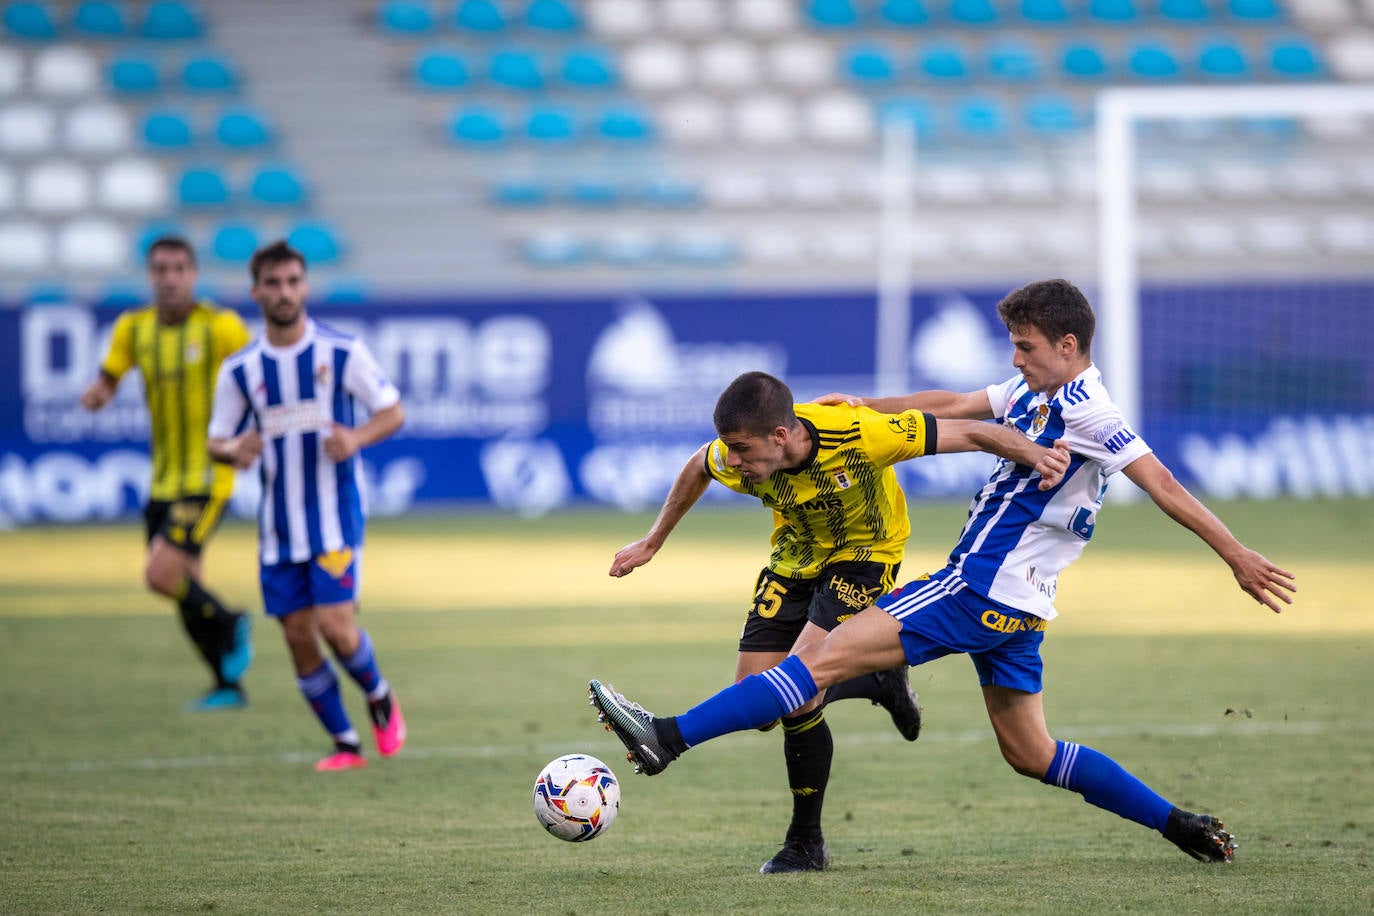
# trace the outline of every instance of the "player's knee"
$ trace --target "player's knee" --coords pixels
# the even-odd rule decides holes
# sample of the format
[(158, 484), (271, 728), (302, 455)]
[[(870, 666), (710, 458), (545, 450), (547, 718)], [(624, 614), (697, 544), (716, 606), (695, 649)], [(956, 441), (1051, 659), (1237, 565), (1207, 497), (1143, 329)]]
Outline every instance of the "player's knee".
[(1001, 750), (1005, 761), (1020, 775), (1040, 780), (1048, 770), (1050, 759), (1044, 759), (1044, 755), (1033, 749), (1002, 745)]
[(149, 562), (144, 568), (144, 581), (147, 588), (156, 593), (175, 599), (182, 583), (182, 571), (157, 562)]

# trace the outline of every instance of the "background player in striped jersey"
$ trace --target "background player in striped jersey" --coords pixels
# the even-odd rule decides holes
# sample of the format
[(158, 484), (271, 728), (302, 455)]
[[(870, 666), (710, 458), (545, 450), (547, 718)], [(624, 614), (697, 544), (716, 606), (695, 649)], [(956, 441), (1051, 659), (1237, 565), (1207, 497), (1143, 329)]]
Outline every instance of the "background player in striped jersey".
[[(365, 767), (358, 735), (345, 712), (337, 678), (320, 645), (322, 640), (366, 695), (378, 750), (384, 758), (400, 751), (407, 733), (399, 704), (381, 672), (370, 636), (356, 624), (365, 515), (365, 499), (358, 451), (392, 435), (404, 423), (399, 394), (362, 341), (309, 319), (304, 305), (308, 290), (305, 259), (281, 240), (257, 251), (250, 263), (253, 296), (265, 319), (265, 336), (226, 360), (219, 371), (208, 449), (216, 459), (244, 469), (259, 459), (263, 490), (260, 518), (261, 585), (266, 612), (280, 621), (302, 693), (335, 744), (335, 752), (315, 764), (320, 771)], [(360, 402), (371, 416), (358, 425), (356, 402)]]
[[(1182, 487), (1129, 426), (1109, 397), (1089, 353), (1096, 320), (1082, 292), (1065, 280), (1047, 280), (1016, 290), (999, 303), (999, 314), (1009, 330), (1018, 375), (998, 385), (965, 394), (931, 392), (867, 402), (882, 411), (922, 409), (972, 418), (995, 418), (1033, 441), (1056, 444), (1045, 467), (1064, 465), (1062, 481), (1034, 486), (1029, 470), (1002, 463), (973, 500), (967, 522), (945, 568), (907, 584), (758, 677), (744, 680), (677, 717), (657, 718), (597, 681), (591, 683), (593, 702), (636, 759), (652, 761), (644, 770), (657, 773), (685, 749), (725, 733), (754, 726), (814, 703), (819, 691), (844, 679), (905, 661), (912, 666), (952, 653), (969, 653), (979, 674), (986, 708), (1003, 756), (1017, 772), (1081, 794), (1090, 803), (1151, 828), (1200, 861), (1230, 861), (1236, 844), (1219, 819), (1178, 809), (1108, 757), (1086, 746), (1052, 739), (1045, 724), (1039, 647), (1054, 611), (1058, 574), (1081, 553), (1092, 533), (1109, 475), (1121, 470), (1169, 516), (1202, 538), (1229, 566), (1242, 590), (1276, 613), (1293, 600), (1293, 576), (1240, 543), (1216, 517)], [(839, 394), (826, 401), (856, 401)]]
[(211, 671), (216, 685), (190, 706), (197, 710), (235, 708), (247, 704), (239, 682), (251, 661), (251, 623), (245, 614), (230, 611), (202, 583), (201, 553), (217, 527), (234, 484), (233, 470), (211, 462), (206, 450), (206, 428), (210, 415), (216, 374), (223, 359), (246, 344), (251, 336), (238, 313), (195, 298), (197, 263), (193, 247), (182, 238), (165, 235), (148, 246), (147, 267), (154, 302), (119, 314), (98, 376), (84, 391), (79, 401), (87, 410), (100, 410), (112, 400), (123, 374), (137, 365), (143, 379), (150, 422), (151, 491), (144, 515), (148, 546), (143, 577), (149, 589), (176, 602), (185, 630)]
[[(774, 511), (773, 551), (760, 575), (739, 643), (736, 680), (768, 670), (801, 647), (812, 643), (891, 589), (910, 531), (906, 500), (891, 465), (929, 453), (985, 449), (1012, 460), (1033, 463), (1044, 450), (1007, 429), (966, 421), (937, 421), (915, 410), (888, 417), (863, 407), (797, 404), (785, 383), (763, 372), (749, 372), (735, 379), (718, 398), (713, 419), (719, 438), (701, 448), (683, 467), (648, 535), (617, 552), (609, 574), (620, 577), (649, 562), (714, 479), (733, 490), (758, 498)], [(821, 813), (833, 755), (833, 741), (819, 700), (782, 717), (784, 752), (794, 808), (783, 848), (760, 869), (764, 873), (822, 870), (830, 859), (821, 831)], [(887, 709), (904, 738), (915, 740), (920, 728), (920, 710), (908, 684), (905, 664), (858, 676), (830, 686), (823, 700), (863, 697)]]

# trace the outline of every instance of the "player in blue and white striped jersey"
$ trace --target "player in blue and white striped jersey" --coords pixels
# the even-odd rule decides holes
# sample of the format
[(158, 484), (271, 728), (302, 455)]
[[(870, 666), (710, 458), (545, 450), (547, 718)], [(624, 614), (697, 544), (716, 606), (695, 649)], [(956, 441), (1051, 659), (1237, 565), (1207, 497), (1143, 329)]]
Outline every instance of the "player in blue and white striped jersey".
[(829, 685), (904, 662), (914, 666), (949, 654), (968, 653), (978, 673), (985, 705), (1004, 758), (1017, 772), (1081, 794), (1088, 802), (1152, 828), (1201, 861), (1229, 861), (1236, 844), (1219, 819), (1180, 810), (1106, 756), (1088, 747), (1051, 738), (1044, 719), (1040, 646), (1054, 611), (1058, 574), (1081, 553), (1092, 534), (1109, 476), (1119, 471), (1145, 491), (1166, 514), (1199, 536), (1228, 564), (1242, 590), (1277, 613), (1292, 600), (1293, 576), (1248, 548), (1180, 484), (1129, 426), (1108, 395), (1089, 353), (1096, 320), (1082, 292), (1063, 279), (1035, 282), (1006, 296), (997, 309), (1010, 332), (1016, 378), (970, 393), (933, 392), (871, 400), (832, 395), (821, 401), (862, 404), (886, 413), (914, 409), (940, 417), (1001, 420), (1041, 444), (1055, 446), (1034, 470), (1003, 461), (974, 498), (966, 524), (945, 568), (904, 585), (763, 674), (743, 680), (677, 717), (655, 717), (597, 680), (591, 683), (592, 701), (643, 772), (658, 773), (687, 748), (731, 731), (750, 728), (813, 706)]
[[(321, 638), (366, 694), (379, 753), (393, 756), (405, 741), (405, 725), (398, 702), (379, 668), (370, 636), (356, 624), (366, 503), (358, 451), (391, 436), (404, 422), (399, 393), (362, 341), (309, 319), (304, 304), (308, 289), (304, 257), (282, 241), (259, 250), (251, 260), (252, 294), (265, 319), (265, 335), (223, 361), (219, 371), (207, 445), (213, 458), (242, 469), (259, 460), (263, 494), (259, 513), (261, 580), (265, 611), (279, 620), (294, 663), (299, 687), (337, 748), (315, 766), (320, 771), (365, 767), (358, 737), (345, 711), (334, 671), (320, 648)], [(371, 415), (360, 424), (359, 403)]]

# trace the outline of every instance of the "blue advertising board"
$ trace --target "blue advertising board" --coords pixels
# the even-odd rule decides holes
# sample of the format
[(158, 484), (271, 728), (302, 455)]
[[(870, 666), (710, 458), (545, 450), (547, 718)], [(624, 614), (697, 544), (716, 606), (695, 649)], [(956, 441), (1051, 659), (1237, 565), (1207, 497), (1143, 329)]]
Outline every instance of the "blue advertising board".
[[(759, 368), (785, 378), (801, 400), (834, 390), (871, 394), (876, 350), (874, 295), (857, 293), (815, 295), (742, 294), (378, 302), (312, 308), (315, 318), (363, 337), (402, 391), (408, 421), (400, 434), (364, 453), (373, 512), (383, 515), (471, 500), (533, 515), (578, 501), (638, 510), (657, 506), (689, 455), (713, 435), (710, 418), (716, 395), (738, 373)], [(1370, 494), (1374, 477), (1363, 458), (1374, 444), (1374, 320), (1374, 283), (1287, 288), (1206, 287), (1145, 290), (1141, 339), (1144, 412), (1136, 427), (1185, 483), (1205, 493), (1229, 496)], [(86, 413), (76, 402), (103, 355), (117, 312), (78, 304), (47, 304), (0, 311), (0, 525), (113, 518), (137, 509), (148, 493), (147, 420), (136, 371), (123, 381), (117, 399), (100, 413)], [(994, 315), (1000, 290), (920, 290), (911, 297), (910, 387), (971, 390), (1012, 375), (1006, 332)], [(987, 477), (992, 458), (964, 454), (908, 462), (900, 471), (911, 496), (966, 496)], [(242, 474), (234, 509), (250, 515), (256, 505), (256, 476)], [(256, 309), (243, 303), (243, 315), (256, 327)], [(714, 487), (710, 499), (733, 498)]]

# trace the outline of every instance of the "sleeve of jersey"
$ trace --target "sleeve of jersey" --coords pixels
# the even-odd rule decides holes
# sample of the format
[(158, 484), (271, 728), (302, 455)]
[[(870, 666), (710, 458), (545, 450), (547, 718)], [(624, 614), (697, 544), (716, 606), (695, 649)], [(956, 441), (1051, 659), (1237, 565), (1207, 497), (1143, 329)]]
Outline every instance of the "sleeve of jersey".
[(1062, 415), (1065, 423), (1064, 438), (1073, 452), (1097, 461), (1107, 475), (1115, 473), (1143, 455), (1151, 453), (1151, 447), (1133, 431), (1118, 408), (1104, 393), (1099, 391), (1079, 402), (1065, 407)]
[(739, 491), (741, 480), (738, 472), (727, 464), (726, 459), (729, 450), (719, 438), (709, 444), (705, 458), (706, 470), (709, 476), (732, 490)]
[(216, 357), (221, 360), (243, 348), (249, 343), (251, 336), (246, 324), (236, 311), (225, 309), (216, 317), (213, 334), (217, 352)]
[(249, 408), (249, 404), (227, 364), (222, 363), (218, 369), (213, 407), (207, 431), (209, 438), (225, 439), (235, 436)]
[(1018, 375), (1012, 377), (1001, 383), (988, 386), (986, 390), (995, 419), (1000, 421), (1006, 416), (1008, 407), (1012, 401), (1012, 394), (1018, 387), (1022, 378)]
[(354, 339), (344, 370), (344, 387), (360, 399), (370, 412), (374, 413), (394, 405), (400, 401), (400, 392), (390, 380), (368, 348), (359, 340)]
[(885, 467), (907, 459), (933, 454), (936, 447), (936, 423), (933, 417), (918, 410), (908, 410), (896, 415), (881, 414), (866, 408), (860, 408), (858, 414), (865, 449), (875, 466)]
[(113, 328), (109, 349), (99, 368), (102, 372), (117, 381), (132, 367), (134, 360), (132, 345), (132, 318), (127, 312), (119, 316)]

